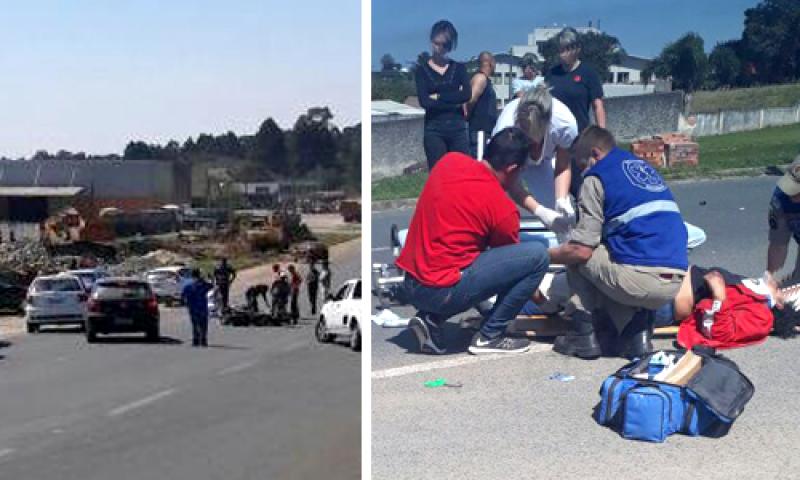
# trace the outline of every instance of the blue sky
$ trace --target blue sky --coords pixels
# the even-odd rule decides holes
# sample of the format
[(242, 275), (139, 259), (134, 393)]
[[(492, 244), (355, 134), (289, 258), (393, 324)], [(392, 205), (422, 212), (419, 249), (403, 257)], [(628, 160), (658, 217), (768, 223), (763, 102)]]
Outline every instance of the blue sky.
[(454, 23), (459, 33), (459, 46), (452, 56), (457, 59), (465, 59), (477, 55), (480, 51), (507, 52), (511, 45), (527, 44), (527, 34), (537, 26), (561, 25), (586, 26), (589, 20), (599, 21), (601, 30), (618, 38), (628, 53), (649, 57), (657, 56), (664, 45), (689, 31), (699, 32), (704, 39), (708, 52), (717, 41), (739, 38), (743, 29), (744, 10), (759, 4), (757, 0), (646, 0), (560, 1), (518, 0), (492, 1), (437, 0), (433, 2), (418, 0), (374, 0), (372, 4), (372, 64), (374, 69), (380, 66), (379, 58), (389, 52), (398, 62), (413, 61), (419, 52), (429, 49), (428, 35), (431, 25), (440, 19), (447, 19)]
[(182, 141), (201, 132), (222, 133), (230, 129), (239, 134), (253, 133), (267, 116), (272, 116), (284, 128), (290, 128), (299, 114), (311, 106), (331, 106), (338, 125), (351, 125), (360, 119), (360, 0), (323, 1), (231, 0), (226, 2), (206, 0), (134, 1), (74, 0), (50, 1), (32, 0), (24, 2), (1, 2), (0, 23), (0, 154), (14, 158), (33, 154), (37, 149), (83, 151), (90, 153), (121, 153), (129, 139), (163, 143), (172, 138)]

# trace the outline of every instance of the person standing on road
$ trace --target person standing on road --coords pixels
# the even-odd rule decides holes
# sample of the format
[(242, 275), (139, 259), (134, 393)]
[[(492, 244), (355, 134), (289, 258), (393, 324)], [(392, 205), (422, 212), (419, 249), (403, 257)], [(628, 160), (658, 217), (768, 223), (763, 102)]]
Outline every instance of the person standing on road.
[(537, 242), (519, 243), (520, 213), (508, 194), (513, 191), (528, 156), (528, 140), (526, 134), (517, 128), (508, 128), (497, 133), (488, 145), (485, 160), (479, 161), (460, 153), (448, 153), (431, 173), (418, 200), (404, 247), (395, 264), (406, 273), (403, 287), (417, 312), (408, 325), (418, 339), (420, 350), (425, 353), (440, 354), (446, 353), (442, 329), (447, 319), (497, 295), (497, 302), (472, 340), (468, 350), (471, 354), (524, 352), (530, 348), (529, 340), (505, 335), (506, 328), (537, 288), (546, 272), (549, 262), (545, 247)]
[[(582, 48), (579, 41), (578, 32), (573, 28), (569, 27), (562, 30), (557, 37), (560, 64), (553, 67), (546, 76), (546, 81), (552, 88), (552, 95), (567, 106), (576, 119), (578, 132), (581, 132), (590, 125), (590, 109), (594, 111), (595, 124), (602, 128), (606, 128), (606, 116), (603, 100), (603, 87), (599, 76), (593, 68), (581, 61), (580, 56)], [(570, 165), (572, 172), (570, 190), (575, 197), (579, 193), (582, 178), (573, 155)]]
[(540, 69), (537, 61), (535, 55), (531, 53), (527, 53), (521, 58), (520, 65), (523, 71), (522, 77), (512, 79), (511, 92), (513, 98), (521, 98), (525, 92), (536, 87), (540, 83), (545, 80), (540, 74)]
[(236, 271), (228, 264), (227, 259), (223, 257), (213, 272), (215, 283), (220, 293), (222, 306), (222, 311), (225, 312), (229, 310), (229, 298), (230, 288), (236, 277)]
[[(652, 351), (653, 316), (650, 311), (658, 309), (673, 301), (688, 270), (687, 231), (679, 209), (667, 185), (655, 169), (644, 161), (617, 147), (611, 132), (596, 126), (590, 126), (581, 135), (576, 146), (576, 155), (586, 173), (579, 197), (580, 218), (569, 242), (550, 250), (551, 261), (567, 266), (567, 279), (572, 292), (564, 312), (572, 322), (571, 331), (555, 340), (553, 350), (564, 355), (588, 359), (598, 358), (603, 352), (602, 344), (612, 347), (614, 354), (624, 357), (642, 356)], [(597, 310), (609, 315), (597, 318), (597, 334), (594, 325)], [(609, 334), (600, 341), (597, 335)]]
[(288, 270), (291, 277), (290, 281), (291, 289), (291, 316), (294, 325), (297, 325), (300, 316), (298, 300), (299, 300), (300, 288), (302, 283), (302, 279), (296, 269), (294, 265), (289, 265)]
[(332, 283), (332, 273), (329, 266), (329, 262), (327, 259), (323, 261), (322, 266), (322, 270), (320, 274), (320, 279), (319, 281), (322, 288), (322, 295), (323, 303), (327, 301), (331, 293)]
[(496, 122), (498, 112), (496, 95), (492, 84), (491, 77), (495, 70), (496, 63), (493, 55), (488, 50), (479, 54), (480, 69), (471, 78), (471, 98), (464, 106), (464, 111), (469, 127), (470, 153), (473, 157), (478, 158), (479, 132), (482, 132), (483, 138), (480, 152), (483, 152)]
[(207, 347), (208, 315), (209, 317), (207, 294), (213, 287), (210, 283), (205, 280), (198, 269), (192, 269), (192, 281), (185, 285), (182, 291), (182, 300), (187, 307), (192, 325), (192, 347)]
[(316, 267), (316, 262), (312, 261), (309, 267), (309, 271), (306, 277), (307, 291), (311, 309), (312, 316), (316, 316), (316, 309), (320, 276), (320, 272)]
[(431, 48), (431, 57), (422, 58), (415, 71), (415, 79), (417, 95), (420, 106), (425, 110), (423, 142), (429, 171), (433, 168), (438, 161), (445, 153), (453, 151), (467, 153), (469, 149), (467, 125), (462, 106), (470, 100), (471, 93), (470, 80), (464, 65), (448, 58), (448, 53), (457, 47), (458, 35), (454, 25), (445, 19), (433, 24), (430, 34)]
[(524, 207), (536, 215), (546, 227), (561, 235), (566, 235), (577, 218), (569, 194), (572, 173), (570, 169), (570, 149), (578, 134), (576, 119), (565, 105), (551, 96), (548, 85), (543, 82), (533, 89), (526, 91), (523, 96), (508, 103), (499, 116), (494, 133), (515, 125), (527, 134), (529, 145), (529, 160), (521, 174), (521, 178), (530, 193), (526, 198)]
[[(768, 217), (769, 225), (767, 262), (767, 273), (773, 276), (782, 269), (786, 261), (789, 243), (792, 238), (800, 244), (800, 155), (798, 155), (791, 164), (784, 175), (779, 180), (771, 198)], [(793, 283), (800, 279), (800, 254), (797, 255), (791, 277)]]

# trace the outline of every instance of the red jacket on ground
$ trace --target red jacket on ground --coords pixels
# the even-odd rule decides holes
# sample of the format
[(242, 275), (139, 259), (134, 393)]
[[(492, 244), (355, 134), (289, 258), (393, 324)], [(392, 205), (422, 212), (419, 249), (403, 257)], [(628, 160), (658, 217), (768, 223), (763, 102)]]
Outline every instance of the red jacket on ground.
[(677, 338), (678, 342), (684, 347), (689, 349), (695, 345), (705, 345), (717, 349), (736, 348), (760, 343), (764, 341), (771, 331), (773, 324), (773, 315), (764, 297), (753, 292), (741, 284), (726, 286), (726, 299), (723, 303), (720, 311), (715, 314), (710, 339), (703, 335), (702, 330), (704, 312), (712, 307), (713, 299), (705, 298), (696, 304), (692, 314), (681, 322)]
[(517, 208), (491, 170), (484, 164), (464, 154), (452, 152), (442, 157), (432, 170), (420, 196), (410, 225), (404, 248), (396, 262), (397, 266), (405, 271), (424, 285), (431, 287), (449, 287), (459, 282), (461, 270), (472, 264), (481, 252), (490, 247), (497, 247), (519, 242), (520, 215)]

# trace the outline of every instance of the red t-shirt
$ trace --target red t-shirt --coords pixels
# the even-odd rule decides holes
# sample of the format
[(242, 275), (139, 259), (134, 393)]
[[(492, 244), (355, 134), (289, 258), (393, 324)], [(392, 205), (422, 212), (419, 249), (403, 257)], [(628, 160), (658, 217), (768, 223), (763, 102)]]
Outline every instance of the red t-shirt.
[(420, 196), (411, 222), (405, 244), (396, 265), (411, 275), (424, 285), (432, 287), (449, 287), (459, 282), (461, 270), (469, 266), (487, 247), (498, 247), (519, 242), (520, 215), (516, 206), (506, 193), (494, 174), (482, 163), (466, 155), (453, 152), (441, 158), (431, 172)]

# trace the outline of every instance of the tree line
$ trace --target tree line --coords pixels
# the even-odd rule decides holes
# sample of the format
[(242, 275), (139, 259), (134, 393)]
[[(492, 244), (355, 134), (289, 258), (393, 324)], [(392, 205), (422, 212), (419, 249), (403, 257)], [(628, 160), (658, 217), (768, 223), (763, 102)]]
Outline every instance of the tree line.
[(660, 77), (671, 77), (675, 88), (689, 91), (730, 87), (745, 87), (793, 82), (800, 80), (800, 3), (796, 0), (764, 0), (756, 6), (744, 11), (744, 28), (740, 38), (717, 43), (707, 56), (705, 52), (703, 39), (698, 33), (690, 32), (664, 47), (659, 56), (653, 60), (643, 74), (654, 74)]
[(309, 109), (305, 114), (299, 116), (291, 129), (282, 130), (273, 118), (267, 118), (253, 135), (238, 135), (231, 131), (217, 135), (203, 133), (194, 138), (190, 137), (182, 143), (172, 140), (162, 144), (133, 140), (127, 144), (122, 155), (88, 155), (83, 152), (76, 153), (60, 150), (53, 154), (45, 150), (38, 151), (29, 159), (36, 160), (121, 160), (125, 161), (154, 160), (182, 162), (211, 161), (218, 159), (240, 161), (251, 180), (271, 180), (277, 178), (315, 178), (327, 185), (352, 191), (359, 191), (361, 182), (361, 124), (340, 129), (332, 123), (333, 115), (327, 107)]

